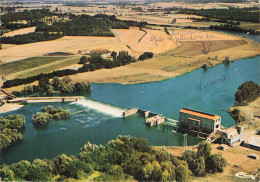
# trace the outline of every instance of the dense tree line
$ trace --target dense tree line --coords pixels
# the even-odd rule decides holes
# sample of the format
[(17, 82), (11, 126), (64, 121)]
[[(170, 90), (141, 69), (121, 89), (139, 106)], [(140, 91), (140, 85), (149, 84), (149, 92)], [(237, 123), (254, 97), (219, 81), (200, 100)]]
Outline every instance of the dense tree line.
[(94, 71), (98, 69), (104, 68), (111, 69), (109, 68), (119, 67), (123, 65), (129, 64), (137, 61), (135, 58), (130, 55), (129, 55), (127, 51), (119, 51), (119, 53), (113, 51), (111, 54), (111, 55), (113, 58), (113, 60), (106, 59), (102, 58), (100, 54), (94, 54), (87, 58), (88, 57), (83, 56), (80, 60), (79, 64), (85, 64), (80, 68), (78, 70), (79, 72), (83, 72)]
[(260, 94), (260, 85), (252, 81), (248, 81), (246, 82), (245, 82), (241, 85), (238, 88), (235, 95), (235, 99), (236, 101), (235, 105), (247, 105), (247, 103), (251, 102), (258, 98)]
[[(226, 163), (225, 159), (219, 154), (211, 154), (210, 144), (201, 143), (198, 148), (198, 152), (186, 151), (181, 158), (170, 154), (165, 149), (152, 150), (146, 139), (126, 136), (120, 136), (115, 140), (110, 140), (106, 146), (92, 144), (88, 142), (81, 148), (81, 152), (76, 156), (67, 156), (63, 154), (51, 160), (43, 159), (44, 160), (36, 159), (31, 163), (27, 161), (21, 161), (17, 163), (9, 165), (2, 165), (0, 168), (0, 177), (4, 180), (18, 180), (41, 181), (49, 181), (56, 177), (55, 180), (60, 181), (70, 178), (79, 179), (85, 179), (95, 171), (101, 172), (101, 175), (95, 178), (94, 181), (123, 181), (127, 180), (150, 181), (189, 181), (191, 173), (197, 176), (204, 176), (208, 171), (212, 173), (222, 171)], [(204, 168), (209, 166), (209, 169)]]
[(16, 29), (27, 28), (32, 26), (28, 24), (18, 23), (4, 23), (3, 22), (2, 27), (5, 27), (7, 29), (12, 29), (10, 30)]
[(25, 121), (25, 117), (21, 115), (10, 115), (4, 118), (0, 116), (0, 149), (6, 148), (7, 147), (13, 143), (17, 141), (19, 141), (23, 139), (23, 138), (22, 134), (18, 131), (20, 128), (24, 126)]
[(48, 25), (44, 23), (37, 25), (36, 31), (47, 32), (63, 32), (64, 35), (73, 36), (108, 36), (112, 37), (115, 35), (108, 29), (112, 26), (111, 22), (107, 19), (91, 17), (84, 18), (80, 17), (81, 18), (76, 18), (70, 21), (64, 22), (54, 22), (53, 25)]
[(142, 60), (149, 59), (153, 57), (153, 53), (151, 52), (144, 52), (143, 54), (139, 56), (138, 60)]
[(49, 95), (49, 96), (53, 95), (55, 91), (57, 91), (63, 93), (68, 93), (76, 91), (76, 92), (87, 91), (91, 91), (91, 87), (88, 83), (84, 82), (77, 82), (74, 84), (71, 83), (72, 79), (68, 76), (67, 76), (60, 79), (59, 77), (55, 77), (51, 80), (45, 77), (41, 78), (38, 83), (38, 85), (32, 85), (34, 86), (28, 85), (29, 86), (24, 86), (24, 89), (20, 91), (13, 91), (12, 94), (16, 96), (27, 95), (33, 96), (34, 97), (38, 97), (40, 92), (42, 92), (44, 96)]
[(228, 24), (223, 24), (219, 25), (210, 25), (210, 27), (208, 28), (215, 30), (220, 30), (227, 31), (236, 32), (245, 33), (249, 32), (251, 34), (260, 35), (260, 32), (252, 29), (245, 29), (240, 27), (236, 25)]
[(42, 112), (39, 112), (34, 115), (32, 119), (33, 119), (33, 123), (36, 125), (43, 125), (49, 123), (47, 122), (53, 119), (58, 119), (65, 118), (71, 116), (71, 113), (68, 111), (64, 109), (60, 108), (54, 108), (50, 105), (42, 108)]
[(43, 41), (54, 40), (62, 37), (63, 35), (59, 33), (53, 33), (43, 32), (45, 33), (37, 32), (32, 32), (34, 33), (24, 34), (23, 35), (7, 36), (1, 37), (0, 40), (1, 43), (12, 44), (25, 44), (30, 43)]
[(182, 14), (189, 14), (207, 17), (211, 18), (218, 19), (222, 20), (222, 22), (226, 20), (233, 20), (250, 22), (254, 22), (259, 23), (260, 21), (259, 17), (260, 15), (259, 9), (256, 7), (253, 7), (249, 8), (239, 8), (219, 9), (202, 9), (198, 10), (192, 9), (181, 9), (177, 12), (179, 13)]
[(129, 29), (128, 25), (122, 21), (116, 20), (115, 15), (111, 16), (100, 14), (98, 14), (94, 16), (84, 15), (74, 17), (71, 21), (65, 22), (54, 22), (53, 25), (48, 25), (44, 23), (38, 24), (36, 30), (36, 31), (51, 32), (63, 32), (64, 35), (73, 36), (108, 36), (113, 37), (114, 35), (110, 30), (110, 28), (125, 29)]
[(1, 16), (1, 21), (4, 23), (15, 22), (21, 20), (26, 20), (30, 26), (34, 26), (36, 25), (35, 23), (39, 21), (41, 19), (46, 17), (56, 15), (50, 12), (46, 9), (42, 9), (40, 10), (33, 10), (21, 12), (10, 12), (6, 14), (2, 15)]
[(65, 70), (60, 70), (54, 71), (50, 73), (45, 73), (47, 74), (42, 73), (38, 75), (30, 77), (24, 78), (16, 78), (11, 80), (7, 80), (7, 81), (3, 83), (3, 88), (7, 88), (20, 85), (31, 83), (35, 81), (38, 81), (45, 78), (50, 79), (54, 77), (62, 77), (64, 76), (77, 74), (78, 72), (77, 70), (69, 69), (63, 69)]

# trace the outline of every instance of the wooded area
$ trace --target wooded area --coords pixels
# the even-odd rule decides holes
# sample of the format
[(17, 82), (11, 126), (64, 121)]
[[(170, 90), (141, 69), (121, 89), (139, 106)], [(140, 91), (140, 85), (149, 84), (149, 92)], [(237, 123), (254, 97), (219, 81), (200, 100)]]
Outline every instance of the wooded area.
[[(0, 116), (0, 149), (6, 148), (7, 147), (13, 143), (14, 143), (23, 139), (23, 135), (18, 131), (20, 128), (24, 126), (25, 121), (25, 117), (21, 115), (10, 115), (4, 118)], [(0, 174), (1, 176), (1, 172)]]
[(219, 154), (211, 154), (211, 147), (209, 143), (203, 142), (199, 144), (197, 153), (196, 151), (186, 150), (181, 157), (172, 155), (162, 148), (158, 150), (152, 150), (146, 139), (127, 136), (119, 136), (117, 139), (109, 141), (106, 146), (87, 143), (81, 148), (81, 152), (76, 156), (68, 156), (63, 154), (53, 159), (36, 159), (32, 162), (26, 161), (25, 160), (9, 165), (2, 165), (0, 168), (0, 176), (4, 181), (14, 180), (39, 181), (52, 181), (55, 175), (55, 181), (61, 181), (70, 178), (86, 180), (94, 171), (98, 171), (102, 174), (93, 179), (96, 181), (123, 181), (127, 180), (150, 181), (189, 181), (191, 175), (202, 176), (206, 175), (206, 173), (222, 172), (227, 163), (225, 159)]

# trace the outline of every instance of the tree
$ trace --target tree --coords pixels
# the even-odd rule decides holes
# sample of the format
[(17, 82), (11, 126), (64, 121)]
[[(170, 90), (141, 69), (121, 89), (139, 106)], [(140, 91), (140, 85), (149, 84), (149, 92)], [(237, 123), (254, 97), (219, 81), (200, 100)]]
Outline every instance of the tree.
[(111, 54), (112, 58), (113, 56), (113, 61), (116, 61), (117, 57), (117, 52), (113, 51)]
[(88, 60), (86, 56), (82, 56), (80, 59), (80, 60), (79, 64), (83, 64), (87, 63)]
[(75, 85), (75, 90), (78, 91), (90, 91), (91, 89), (91, 87), (88, 83), (84, 82), (77, 82)]
[(48, 78), (41, 78), (38, 83), (38, 87), (42, 90), (46, 90), (44, 89), (48, 86), (47, 85), (51, 84), (50, 83)]
[(52, 85), (56, 88), (60, 87), (62, 82), (61, 81), (59, 77), (54, 77), (52, 81)]
[(29, 168), (31, 167), (31, 163), (29, 161), (23, 160), (15, 164), (13, 164), (10, 166), (16, 177), (18, 177), (22, 179), (26, 179), (29, 174)]
[(74, 86), (70, 84), (66, 84), (64, 82), (61, 86), (61, 92), (64, 93), (69, 93), (74, 91)]
[(142, 171), (143, 175), (144, 178), (148, 180), (149, 179), (151, 179), (154, 168), (152, 164), (151, 163), (147, 163), (149, 164), (146, 164)]
[(160, 161), (158, 162), (162, 162), (169, 161), (170, 160), (170, 156), (167, 152), (167, 151), (163, 149), (158, 149), (160, 150), (156, 151), (156, 160)]
[(62, 82), (66, 83), (64, 84), (69, 84), (72, 80), (69, 76), (66, 76), (62, 78)]
[(5, 166), (0, 169), (0, 177), (1, 177), (3, 181), (13, 181), (14, 179), (14, 173), (10, 168), (10, 167), (5, 165)]
[(174, 24), (178, 21), (176, 20), (178, 19), (174, 18), (171, 23)]
[(209, 157), (209, 166), (208, 164), (207, 169), (211, 172), (223, 172), (224, 170), (224, 168), (227, 164), (227, 162), (225, 158), (224, 157), (223, 158), (221, 154), (217, 153), (218, 154), (214, 154)]
[(199, 157), (201, 158), (196, 159), (194, 163), (194, 169), (193, 173), (197, 176), (204, 176), (206, 175), (205, 164), (205, 159), (203, 157)]
[(182, 159), (186, 161), (189, 167), (192, 172), (194, 171), (194, 163), (197, 158), (197, 153), (195, 151), (191, 150), (185, 150), (185, 151), (182, 155)]
[(179, 165), (177, 166), (175, 171), (176, 175), (176, 180), (179, 181), (187, 182), (189, 178), (188, 172), (185, 167), (181, 164), (182, 165)]
[[(168, 161), (164, 162), (161, 163), (161, 168), (163, 172), (163, 173), (166, 172), (168, 173), (163, 174), (162, 175), (162, 179), (164, 182), (165, 180), (163, 178), (167, 179), (165, 178), (169, 179), (165, 181), (169, 181), (174, 181), (175, 179), (175, 165), (172, 164), (172, 162)], [(165, 174), (165, 177), (163, 177), (164, 176)]]
[(54, 93), (53, 87), (51, 85), (47, 85), (46, 88), (46, 93), (44, 94), (49, 95), (53, 95)]
[(152, 164), (153, 168), (152, 175), (152, 180), (155, 181), (161, 181), (162, 172), (160, 164), (156, 161), (153, 161)]
[(239, 105), (245, 102), (249, 102), (253, 101), (259, 96), (260, 90), (260, 85), (259, 85), (252, 81), (248, 81), (239, 86), (237, 91), (235, 95), (236, 105)]
[(204, 157), (205, 160), (209, 157), (211, 153), (211, 148), (212, 150), (210, 143), (203, 141), (200, 143), (199, 144), (197, 153), (198, 157)]

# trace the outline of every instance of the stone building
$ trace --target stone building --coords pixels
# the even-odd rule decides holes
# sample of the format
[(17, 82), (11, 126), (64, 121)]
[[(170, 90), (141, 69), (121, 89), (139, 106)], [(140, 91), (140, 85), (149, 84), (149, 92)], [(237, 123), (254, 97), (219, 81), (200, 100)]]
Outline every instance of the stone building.
[(165, 118), (160, 115), (156, 115), (156, 116), (146, 119), (146, 124), (151, 126), (156, 125), (157, 125), (161, 124), (165, 122)]
[(217, 115), (207, 113), (186, 108), (182, 108), (180, 111), (179, 123), (181, 128), (191, 130), (200, 131), (205, 133), (209, 133), (216, 132), (221, 126), (221, 117)]
[(242, 139), (242, 135), (243, 129), (241, 126), (235, 126), (227, 129), (222, 129), (221, 132), (222, 132), (221, 139), (221, 143), (228, 144), (226, 145), (232, 146), (237, 142), (239, 145)]

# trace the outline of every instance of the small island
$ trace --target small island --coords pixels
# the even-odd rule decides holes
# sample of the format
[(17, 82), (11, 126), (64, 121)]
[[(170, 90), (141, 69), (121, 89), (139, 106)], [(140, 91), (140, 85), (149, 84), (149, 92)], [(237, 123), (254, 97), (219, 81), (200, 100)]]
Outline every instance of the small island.
[(60, 108), (54, 108), (50, 105), (42, 108), (42, 112), (39, 112), (34, 115), (32, 119), (33, 119), (33, 123), (36, 125), (43, 125), (47, 124), (50, 120), (55, 119), (60, 119), (65, 118), (71, 116), (71, 113), (68, 111), (59, 107)]

